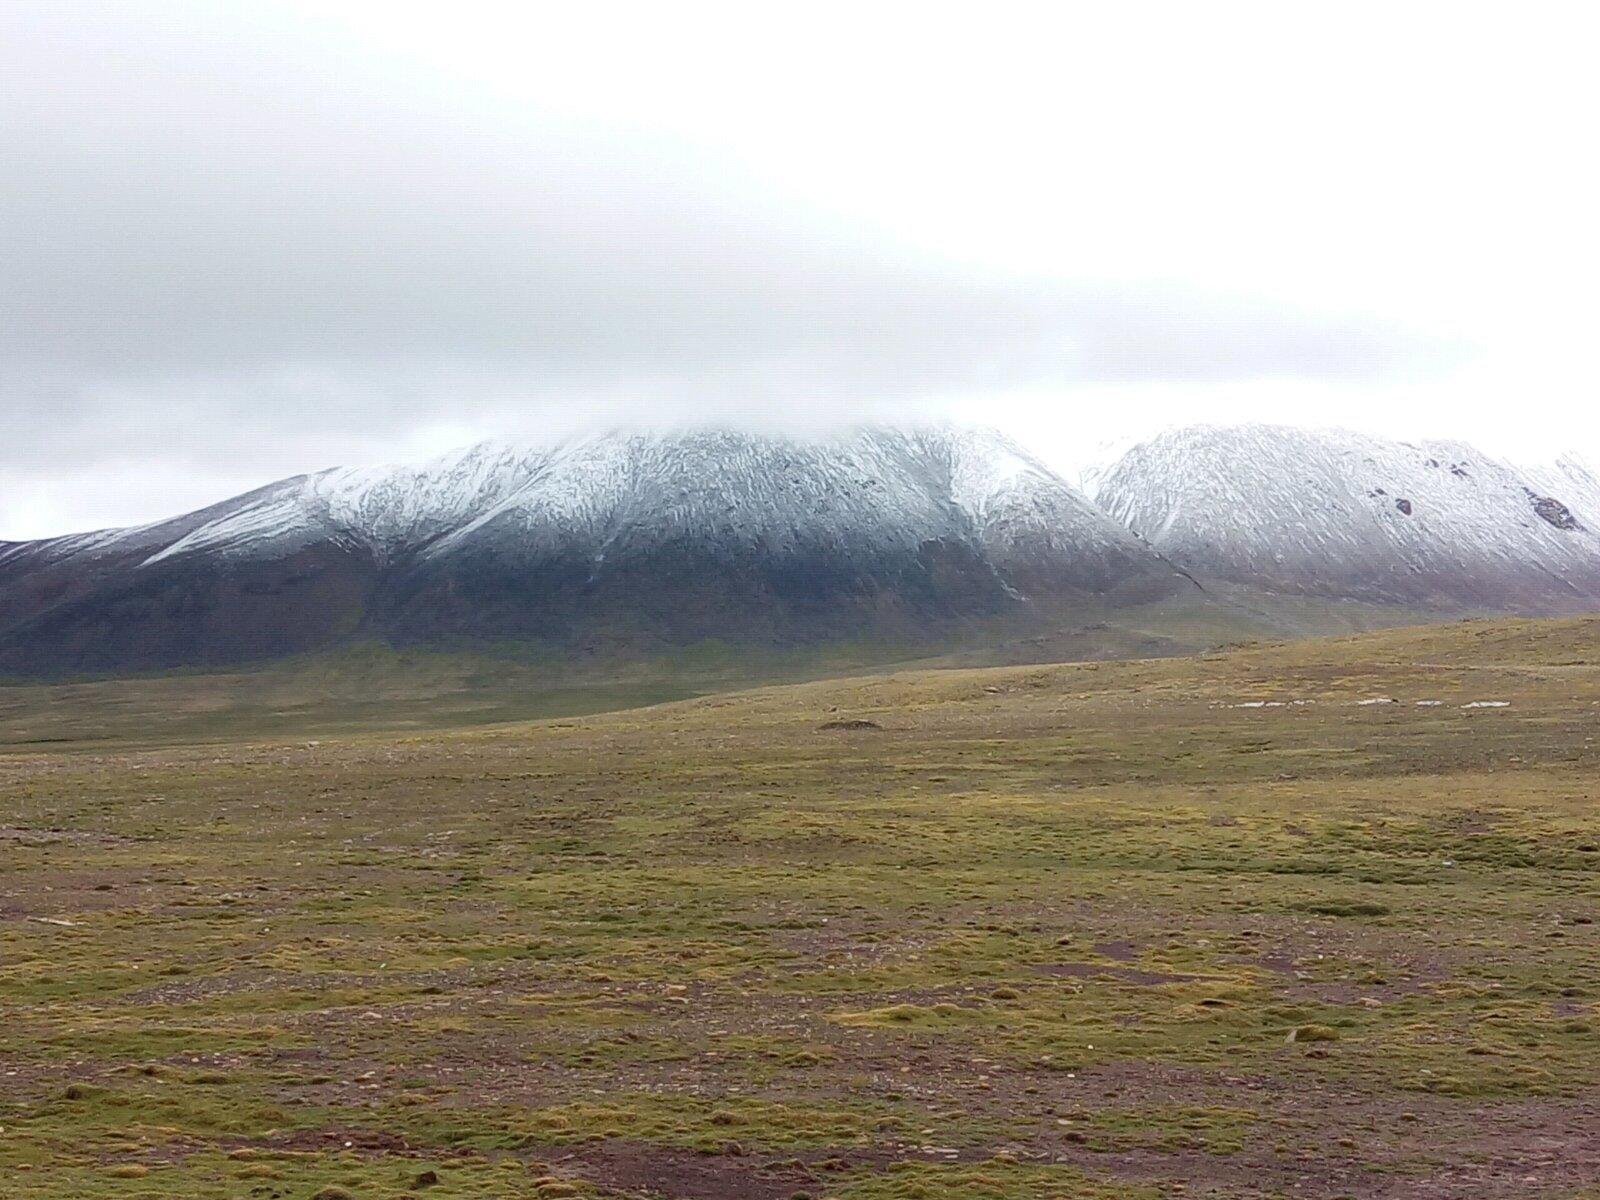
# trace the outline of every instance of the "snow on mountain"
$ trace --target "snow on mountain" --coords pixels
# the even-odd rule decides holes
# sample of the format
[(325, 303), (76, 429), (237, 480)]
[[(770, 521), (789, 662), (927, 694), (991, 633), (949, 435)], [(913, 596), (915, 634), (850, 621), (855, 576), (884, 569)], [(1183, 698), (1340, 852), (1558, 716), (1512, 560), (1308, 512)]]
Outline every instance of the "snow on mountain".
[(836, 438), (806, 440), (712, 431), (656, 436), (616, 434), (574, 441), (552, 449), (515, 490), (423, 552), (428, 559), (487, 542), (526, 556), (561, 549), (596, 555), (690, 539), (728, 549), (788, 553), (826, 549), (856, 554), (909, 553), (930, 540), (975, 538), (986, 546), (1010, 546), (1031, 537), (1033, 550), (1091, 555), (1115, 548), (1142, 554), (1134, 539), (1053, 473), (999, 434), (985, 431), (871, 429)]
[(371, 635), (407, 642), (528, 642), (569, 647), (616, 643), (681, 644), (709, 638), (746, 637), (782, 642), (850, 636), (913, 639), (940, 623), (997, 615), (1036, 600), (1152, 598), (1194, 585), (1060, 478), (1001, 435), (982, 430), (868, 428), (814, 440), (700, 429), (662, 434), (609, 433), (536, 448), (486, 443), (413, 467), (334, 470), (291, 478), (178, 519), (141, 527), (0, 547), (0, 665), (33, 672), (66, 662), (91, 670), (269, 656)]
[(339, 468), (297, 478), (254, 494), (150, 555), (144, 562), (150, 565), (172, 556), (208, 550), (228, 554), (275, 553), (328, 536), (367, 549), (381, 564), (456, 529), (521, 486), (544, 456), (538, 452), (489, 442), (449, 453), (419, 467)]
[(1520, 471), (1538, 498), (1547, 498), (1565, 506), (1574, 520), (1589, 530), (1600, 531), (1600, 479), (1584, 460), (1575, 455), (1563, 455), (1552, 462), (1521, 466)]
[(1416, 609), (1552, 612), (1600, 609), (1600, 480), (1575, 459), (1522, 470), (1457, 442), (1398, 443), (1351, 433), (1246, 426), (1173, 430), (1135, 446), (1102, 476), (1097, 504), (1003, 435), (986, 430), (865, 428), (829, 437), (799, 438), (710, 430), (592, 435), (542, 447), (485, 443), (408, 468), (338, 469), (290, 478), (164, 523), (0, 546), (0, 672), (116, 671), (266, 659), (374, 637), (409, 645), (526, 645), (556, 653), (634, 653), (713, 640), (787, 646), (837, 639), (930, 643), (973, 622), (1006, 616), (1010, 628), (1180, 594), (1211, 602), (1196, 586), (1217, 578), (1263, 592), (1307, 594)]
[(1600, 486), (1582, 466), (1571, 461), (1540, 471), (1521, 471), (1460, 442), (1401, 443), (1355, 433), (1270, 426), (1196, 427), (1164, 433), (1130, 450), (1104, 478), (1096, 495), (1099, 504), (1173, 562), (1196, 574), (1284, 590), (1392, 602), (1537, 609), (1585, 609), (1600, 601)]
[(910, 550), (931, 538), (978, 537), (1015, 550), (1027, 535), (1060, 552), (1136, 547), (1134, 541), (1062, 480), (998, 433), (939, 428), (932, 430), (865, 429), (835, 438), (808, 440), (713, 431), (650, 435), (611, 432), (538, 449), (487, 442), (414, 467), (335, 469), (283, 481), (190, 517), (134, 529), (105, 531), (30, 544), (54, 559), (138, 548), (141, 568), (197, 553), (239, 558), (280, 555), (326, 538), (369, 553), (381, 566), (410, 555), (426, 560), (488, 539), (518, 553), (533, 554), (557, 547), (604, 555), (612, 545), (693, 536), (702, 541), (785, 552), (807, 544)]

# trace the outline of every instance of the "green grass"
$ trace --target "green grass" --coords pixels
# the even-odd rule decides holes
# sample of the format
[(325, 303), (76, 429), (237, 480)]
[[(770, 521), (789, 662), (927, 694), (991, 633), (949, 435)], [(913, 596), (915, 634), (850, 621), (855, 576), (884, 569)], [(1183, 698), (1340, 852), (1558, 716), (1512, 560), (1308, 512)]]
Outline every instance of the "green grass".
[[(1, 759), (0, 1194), (42, 1200), (82, 1197), (547, 1196), (892, 1198), (1213, 1195), (1400, 1195), (1417, 1178), (1469, 1178), (1473, 1194), (1516, 1194), (1534, 1174), (1548, 1195), (1582, 1195), (1600, 1090), (1600, 838), (1596, 825), (1600, 667), (1584, 663), (1600, 624), (1473, 624), (1157, 661), (898, 673), (713, 696), (641, 711), (484, 728), (173, 744), (19, 749)], [(827, 721), (859, 716), (880, 729), (822, 731)], [(1373, 694), (1408, 703), (1360, 707)]]
[(761, 646), (710, 641), (651, 652), (605, 653), (577, 660), (528, 643), (406, 650), (374, 642), (223, 671), (190, 670), (124, 678), (86, 678), (47, 683), (0, 679), (0, 754), (90, 747), (184, 744), (430, 730), (556, 718), (635, 708), (749, 687), (855, 675), (898, 667), (952, 667), (1183, 654), (1248, 637), (1380, 627), (1401, 618), (1395, 611), (1276, 598), (1236, 603), (1195, 593), (1148, 605), (1100, 609), (1080, 604), (1056, 614), (1036, 612), (939, 631), (935, 641), (899, 644), (844, 640), (821, 645)]

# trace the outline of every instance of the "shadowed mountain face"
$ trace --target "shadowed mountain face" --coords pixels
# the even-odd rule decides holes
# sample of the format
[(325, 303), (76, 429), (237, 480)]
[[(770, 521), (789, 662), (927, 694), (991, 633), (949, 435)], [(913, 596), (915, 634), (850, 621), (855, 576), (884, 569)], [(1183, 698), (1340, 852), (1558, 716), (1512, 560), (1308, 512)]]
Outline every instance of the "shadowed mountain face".
[(1135, 605), (1182, 596), (1189, 621), (1203, 608), (1206, 635), (1188, 627), (1172, 644), (1201, 644), (1225, 624), (1243, 633), (1326, 632), (1305, 604), (1359, 605), (1359, 626), (1467, 612), (1565, 613), (1600, 610), (1600, 483), (1578, 463), (1522, 471), (1459, 443), (1402, 444), (1352, 434), (1255, 426), (1175, 430), (1133, 449), (1101, 478), (1097, 506), (1002, 436), (985, 431), (868, 429), (821, 441), (718, 432), (597, 436), (543, 449), (484, 444), (411, 469), (337, 470), (296, 477), (165, 523), (0, 547), (0, 674), (43, 676), (225, 666), (373, 641), (404, 647), (512, 649), (541, 656), (630, 659), (710, 641), (780, 652), (841, 642), (939, 652), (997, 636), (1040, 642)]
[(560, 654), (644, 651), (712, 639), (782, 646), (861, 638), (930, 643), (971, 622), (1061, 612), (1063, 605), (1132, 603), (1195, 590), (1194, 584), (1056, 476), (997, 434), (941, 431), (866, 430), (822, 442), (714, 432), (593, 437), (542, 451), (484, 444), (415, 469), (336, 471), (290, 479), (187, 516), (151, 526), (0, 546), (0, 671), (37, 675), (210, 666), (277, 657), (374, 637), (403, 645), (519, 644)]
[(1477, 610), (1554, 614), (1600, 610), (1600, 483), (1580, 464), (1569, 460), (1543, 470), (1522, 470), (1459, 442), (1401, 443), (1349, 433), (1264, 426), (1196, 427), (1168, 432), (1131, 450), (1104, 476), (1097, 490), (1098, 503), (1170, 561), (1203, 578), (1227, 580), (1275, 591), (1449, 611)]

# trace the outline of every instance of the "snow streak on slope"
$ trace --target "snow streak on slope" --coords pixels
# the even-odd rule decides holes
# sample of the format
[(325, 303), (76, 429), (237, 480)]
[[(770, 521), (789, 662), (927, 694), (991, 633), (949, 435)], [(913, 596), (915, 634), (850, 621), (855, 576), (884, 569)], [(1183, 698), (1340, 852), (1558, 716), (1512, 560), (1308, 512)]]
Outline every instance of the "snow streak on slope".
[(690, 541), (737, 554), (759, 549), (774, 554), (826, 552), (859, 557), (911, 553), (928, 541), (958, 540), (1009, 551), (1025, 543), (1028, 553), (1092, 558), (1110, 551), (1152, 558), (1130, 535), (1047, 469), (998, 434), (988, 432), (871, 430), (833, 439), (807, 441), (703, 431), (664, 437), (613, 435), (576, 441), (552, 450), (505, 499), (423, 552), (430, 559), (488, 543), (527, 557), (568, 551), (596, 558)]
[(1101, 505), (1175, 563), (1198, 574), (1290, 590), (1394, 602), (1434, 602), (1465, 605), (1589, 608), (1600, 598), (1600, 488), (1576, 463), (1527, 474), (1459, 442), (1399, 443), (1353, 433), (1266, 426), (1186, 428), (1161, 435), (1131, 450), (1105, 477), (1097, 496)]
[(0, 668), (27, 674), (148, 669), (266, 659), (374, 637), (402, 645), (518, 645), (553, 654), (632, 654), (713, 641), (787, 647), (837, 640), (929, 645), (969, 624), (1008, 616), (1027, 624), (1084, 601), (1097, 607), (1166, 597), (1194, 585), (1057, 477), (998, 435), (950, 430), (868, 429), (818, 441), (701, 430), (660, 435), (608, 434), (535, 449), (486, 444), (413, 468), (328, 472), (289, 479), (189, 516), (143, 528), (0, 549)]
[[(1566, 455), (1550, 463), (1520, 468), (1537, 500), (1548, 501), (1566, 508), (1571, 518), (1586, 529), (1600, 532), (1600, 480), (1586, 462), (1574, 455)], [(1559, 509), (1544, 505), (1542, 510), (1558, 524), (1564, 524)]]
[(556, 554), (588, 556), (598, 568), (610, 557), (691, 541), (714, 552), (839, 555), (865, 563), (885, 554), (910, 554), (928, 542), (967, 542), (1016, 566), (1064, 557), (1110, 579), (1120, 569), (1148, 569), (1159, 560), (1066, 483), (996, 432), (940, 429), (866, 429), (816, 441), (706, 430), (653, 436), (613, 432), (538, 449), (486, 443), (413, 467), (333, 470), (292, 478), (175, 521), (8, 547), (0, 557), (29, 553), (34, 564), (131, 555), (142, 570), (196, 556), (236, 560), (278, 558), (324, 542), (366, 555), (378, 567), (431, 561), (486, 548), (529, 561)]
[(445, 455), (419, 468), (336, 469), (290, 481), (196, 529), (146, 559), (151, 564), (171, 556), (207, 550), (229, 553), (278, 552), (327, 536), (367, 549), (380, 564), (454, 530), (486, 507), (496, 504), (524, 481), (540, 456), (535, 452), (487, 443)]

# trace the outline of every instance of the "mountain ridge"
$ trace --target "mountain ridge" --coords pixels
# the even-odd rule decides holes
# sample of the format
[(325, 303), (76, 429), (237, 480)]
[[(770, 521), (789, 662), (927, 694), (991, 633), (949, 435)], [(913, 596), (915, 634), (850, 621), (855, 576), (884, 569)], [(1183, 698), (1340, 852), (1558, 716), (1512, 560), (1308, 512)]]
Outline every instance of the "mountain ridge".
[(293, 477), (171, 521), (0, 548), (0, 666), (34, 672), (65, 664), (93, 670), (217, 663), (303, 651), (362, 634), (407, 644), (525, 642), (572, 653), (678, 644), (716, 636), (784, 644), (853, 636), (895, 636), (1014, 612), (1038, 599), (1156, 598), (1194, 585), (1017, 444), (992, 431), (868, 427), (818, 440), (707, 429), (652, 435), (616, 431), (532, 450), (487, 442), (416, 467), (329, 471)]
[[(1299, 600), (1361, 606), (1365, 622), (1489, 613), (1567, 613), (1600, 610), (1600, 480), (1571, 456), (1542, 468), (1518, 468), (1459, 441), (1398, 442), (1345, 431), (1265, 425), (1180, 427), (1134, 445), (1094, 479), (1093, 500), (1011, 439), (992, 430), (937, 426), (861, 428), (813, 438), (709, 428), (650, 433), (619, 430), (537, 446), (487, 441), (412, 466), (334, 469), (290, 477), (168, 521), (0, 546), (0, 671), (27, 676), (155, 670), (261, 661), (370, 641), (403, 647), (510, 648), (559, 660), (644, 657), (704, 641), (781, 648), (853, 641), (946, 649), (987, 626), (1041, 645), (1077, 644), (1095, 621), (1179, 596), (1232, 613), (1204, 627), (1323, 632)], [(1195, 638), (1122, 628), (1117, 645), (1196, 645)]]
[(1172, 561), (1203, 578), (1223, 579), (1300, 593), (1495, 611), (1587, 611), (1600, 599), (1600, 482), (1573, 457), (1545, 470), (1520, 468), (1457, 440), (1394, 441), (1348, 431), (1267, 425), (1195, 426), (1169, 430), (1134, 447), (1100, 478), (1095, 501)]

